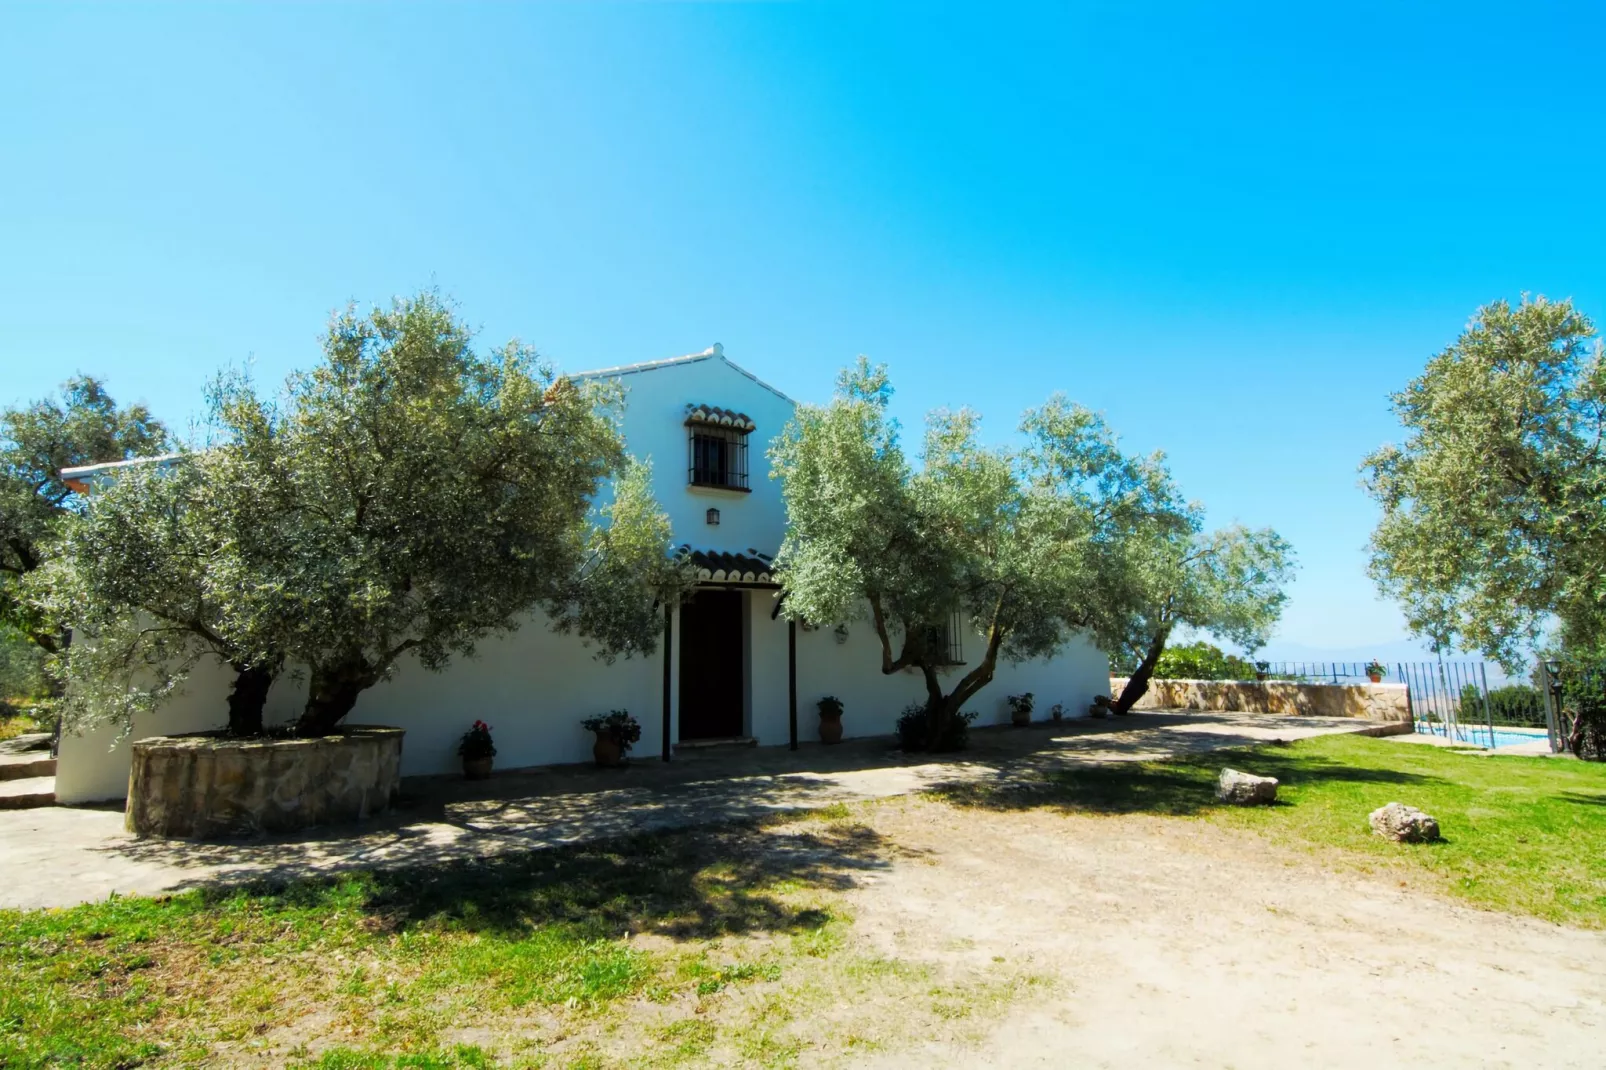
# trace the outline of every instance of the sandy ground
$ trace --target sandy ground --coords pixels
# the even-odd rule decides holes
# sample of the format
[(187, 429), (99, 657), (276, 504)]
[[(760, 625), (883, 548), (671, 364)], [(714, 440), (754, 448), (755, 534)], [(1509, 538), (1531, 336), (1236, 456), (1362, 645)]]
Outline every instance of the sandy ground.
[(1606, 936), (1459, 906), (1438, 894), (1426, 876), (1334, 869), (1310, 854), (1273, 847), (1259, 836), (1193, 822), (1133, 816), (1110, 818), (962, 810), (914, 800), (877, 808), (870, 823), (910, 854), (849, 897), (859, 933), (890, 956), (951, 964), (957, 954), (980, 968), (997, 956), (1059, 978), (1046, 996), (1015, 1004), (980, 1043), (906, 1047), (857, 1064), (874, 1067), (1394, 1067), (1599, 1067), (1606, 1064)]

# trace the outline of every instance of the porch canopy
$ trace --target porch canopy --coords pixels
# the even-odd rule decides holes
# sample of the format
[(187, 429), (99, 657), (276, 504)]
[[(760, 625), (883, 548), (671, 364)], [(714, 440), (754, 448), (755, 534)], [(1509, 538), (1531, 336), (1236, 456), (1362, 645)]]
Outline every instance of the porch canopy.
[(679, 549), (694, 565), (698, 584), (767, 589), (779, 589), (779, 584), (773, 576), (773, 557), (751, 548), (742, 553), (696, 549), (687, 544)]

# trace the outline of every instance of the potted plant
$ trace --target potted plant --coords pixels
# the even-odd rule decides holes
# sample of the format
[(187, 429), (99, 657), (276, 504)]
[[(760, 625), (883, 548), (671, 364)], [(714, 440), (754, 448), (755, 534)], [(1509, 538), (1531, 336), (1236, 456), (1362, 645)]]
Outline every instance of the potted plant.
[(1097, 695), (1089, 707), (1089, 715), (1094, 718), (1103, 718), (1109, 715), (1111, 707), (1111, 700), (1109, 696)]
[(817, 704), (820, 719), (819, 735), (822, 743), (833, 744), (840, 742), (844, 731), (841, 720), (844, 707), (840, 699), (829, 695), (820, 699)]
[(1051, 707), (1050, 712), (1052, 720), (1057, 722), (1063, 720), (1065, 711), (1063, 703), (1056, 703)]
[(465, 778), (472, 780), (485, 779), (491, 776), (494, 756), (497, 752), (492, 739), (490, 726), (480, 720), (476, 720), (468, 731), (463, 734), (459, 747), (459, 754), (462, 759)]
[(1380, 683), (1386, 674), (1386, 667), (1380, 662), (1374, 659), (1365, 668), (1366, 673), (1371, 683)]
[(1006, 696), (1011, 712), (1011, 722), (1016, 726), (1030, 726), (1034, 702), (1033, 693), (1028, 692), (1023, 694)]
[(625, 710), (614, 710), (605, 715), (594, 716), (583, 721), (581, 726), (586, 730), (595, 733), (596, 739), (593, 748), (593, 755), (598, 767), (618, 767), (624, 765), (629, 748), (641, 738), (641, 726), (637, 720)]

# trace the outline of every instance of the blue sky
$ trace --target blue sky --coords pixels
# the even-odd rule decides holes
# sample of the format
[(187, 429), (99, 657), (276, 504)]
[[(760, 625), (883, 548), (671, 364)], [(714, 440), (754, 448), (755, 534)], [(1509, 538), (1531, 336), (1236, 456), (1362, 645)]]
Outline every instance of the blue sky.
[(932, 406), (970, 404), (1003, 441), (1021, 411), (1057, 389), (1105, 413), (1131, 449), (1166, 449), (1178, 479), (1218, 523), (1272, 524), (1295, 543), (1303, 566), (1278, 644), (1293, 652), (1349, 650), (1401, 637), (1399, 614), (1375, 597), (1362, 569), (1374, 509), (1355, 484), (1360, 457), (1396, 433), (1386, 399), (1487, 300), (1529, 291), (1573, 298), (1606, 319), (1606, 94), (1598, 57), (1606, 16), (1600, 4), (1191, 4), (922, 5), (796, 4), (13, 6), (0, 9), (0, 99), (5, 99), (0, 198), (0, 405), (35, 398), (80, 369), (180, 426), (200, 407), (201, 382), (219, 366), (252, 358), (263, 383), (310, 362), (329, 310), (438, 284), (491, 343), (518, 335), (570, 370), (694, 352), (720, 340), (732, 358), (799, 399), (824, 400), (835, 370), (861, 352), (890, 365), (906, 425)]

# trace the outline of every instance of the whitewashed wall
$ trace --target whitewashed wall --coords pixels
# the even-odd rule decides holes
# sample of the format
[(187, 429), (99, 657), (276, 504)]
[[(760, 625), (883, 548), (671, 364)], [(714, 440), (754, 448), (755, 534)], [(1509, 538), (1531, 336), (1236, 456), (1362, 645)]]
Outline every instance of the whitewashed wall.
[[(851, 737), (891, 733), (904, 706), (925, 700), (924, 682), (917, 669), (882, 675), (880, 649), (870, 622), (861, 620), (848, 625), (849, 640), (839, 644), (831, 628), (798, 632), (799, 695), (799, 736), (804, 740), (817, 739), (816, 701), (829, 694), (844, 700), (844, 734)], [(979, 713), (976, 726), (1009, 722), (1010, 718), (1006, 695), (1031, 691), (1036, 699), (1035, 718), (1048, 718), (1051, 705), (1062, 702), (1068, 717), (1084, 716), (1093, 697), (1108, 690), (1108, 662), (1103, 654), (1084, 641), (1076, 640), (1051, 659), (1011, 664), (1000, 661), (993, 680), (966, 707)], [(969, 666), (958, 666), (944, 674), (944, 687), (952, 687)], [(983, 636), (967, 636), (962, 646), (967, 653), (983, 649)], [(785, 712), (783, 708), (780, 725), (782, 739), (785, 734)]]
[[(349, 721), (404, 727), (403, 774), (450, 773), (458, 768), (457, 740), (476, 718), (492, 724), (500, 769), (589, 760), (592, 737), (579, 728), (580, 719), (616, 708), (629, 709), (644, 726), (637, 756), (653, 760), (661, 751), (663, 653), (605, 664), (574, 637), (554, 635), (538, 615), (514, 633), (482, 643), (477, 658), (457, 660), (443, 673), (430, 673), (408, 656), (393, 678), (363, 693)], [(653, 461), (655, 493), (673, 522), (677, 541), (701, 549), (775, 553), (785, 531), (785, 517), (778, 483), (770, 479), (765, 447), (791, 416), (793, 404), (716, 355), (618, 377), (627, 394), (622, 429), (630, 453)], [(817, 740), (816, 701), (832, 693), (845, 702), (844, 730), (849, 737), (891, 733), (902, 707), (924, 697), (918, 673), (881, 674), (879, 648), (868, 622), (850, 624), (848, 642), (839, 644), (831, 628), (798, 632), (799, 738)], [(1008, 721), (1006, 694), (1035, 692), (1041, 718), (1054, 702), (1064, 702), (1069, 716), (1082, 716), (1093, 695), (1108, 691), (1108, 664), (1102, 654), (1078, 641), (1051, 661), (1000, 666), (994, 680), (972, 704), (982, 725)], [(788, 742), (787, 624), (772, 618), (774, 592), (746, 591), (748, 628), (746, 724), (762, 745)], [(757, 423), (748, 457), (751, 494), (687, 487), (686, 403), (708, 404), (745, 412)], [(113, 746), (110, 729), (62, 739), (56, 794), (64, 804), (121, 798), (127, 793), (128, 740)], [(227, 671), (206, 666), (166, 709), (137, 725), (133, 738), (223, 727), (226, 722)], [(284, 677), (270, 691), (268, 721), (293, 719), (304, 701), (305, 681)], [(670, 701), (679, 702), (677, 613)], [(707, 525), (704, 512), (712, 505), (722, 512), (718, 527)], [(982, 648), (977, 635), (963, 644), (968, 652)], [(678, 732), (678, 711), (671, 709), (671, 734)]]
[[(492, 724), (500, 769), (589, 760), (592, 737), (578, 726), (583, 718), (615, 708), (629, 709), (643, 725), (637, 757), (654, 760), (661, 751), (663, 651), (606, 665), (574, 637), (553, 634), (537, 617), (516, 632), (482, 644), (477, 658), (456, 660), (444, 673), (430, 673), (408, 656), (393, 678), (363, 693), (348, 721), (404, 727), (403, 773), (410, 776), (456, 772), (456, 742), (475, 719)], [(904, 705), (924, 699), (923, 685), (916, 671), (882, 675), (879, 648), (867, 621), (850, 625), (848, 641), (839, 645), (831, 628), (798, 632), (799, 740), (818, 740), (816, 702), (829, 693), (845, 702), (844, 730), (848, 737), (890, 734)], [(208, 665), (196, 673), (183, 693), (155, 716), (142, 720), (128, 739), (114, 745), (115, 731), (108, 729), (63, 737), (57, 778), (57, 800), (67, 804), (123, 798), (127, 790), (129, 739), (219, 728), (225, 724), (229, 672)], [(1083, 716), (1094, 693), (1107, 692), (1108, 666), (1102, 654), (1078, 641), (1050, 661), (1000, 665), (993, 682), (969, 705), (980, 713), (978, 725), (1008, 722), (1007, 694), (1034, 691), (1040, 719), (1054, 702), (1064, 702), (1069, 717)], [(772, 593), (747, 591), (750, 647), (747, 687), (748, 730), (762, 746), (788, 743), (787, 622), (771, 619)], [(270, 723), (293, 719), (305, 698), (304, 680), (286, 676), (271, 689), (267, 713)], [(678, 664), (672, 666), (671, 735), (678, 731)], [(980, 648), (978, 635), (966, 647)]]
[[(629, 708), (643, 723), (640, 753), (659, 753), (662, 670), (661, 652), (648, 658), (617, 659), (610, 667), (594, 659), (595, 648), (584, 646), (574, 637), (555, 634), (536, 616), (515, 632), (481, 644), (476, 658), (455, 660), (443, 673), (428, 672), (411, 656), (405, 657), (392, 678), (364, 692), (347, 721), (404, 727), (403, 775), (441, 774), (461, 768), (456, 749), (460, 737), (477, 718), (490, 723), (498, 749), (497, 765), (504, 768), (589, 760), (593, 737), (578, 726), (583, 718), (615, 708)], [(116, 733), (108, 728), (81, 736), (64, 735), (58, 764), (57, 797), (63, 804), (125, 797), (129, 767), (128, 740), (111, 747)], [(222, 728), (227, 721), (228, 672), (210, 667), (194, 677), (183, 693), (155, 716), (145, 719), (130, 738)], [(294, 719), (306, 698), (303, 679), (281, 678), (271, 690), (266, 719), (271, 723)]]
[[(634, 456), (652, 461), (655, 495), (670, 518), (677, 541), (701, 548), (741, 553), (751, 548), (770, 555), (777, 551), (785, 530), (785, 515), (779, 483), (769, 477), (768, 445), (792, 417), (793, 404), (719, 356), (618, 375), (627, 400), (621, 427), (627, 450)], [(684, 422), (687, 403), (707, 404), (743, 412), (756, 422), (748, 452), (749, 492), (688, 486), (688, 432)], [(718, 527), (706, 524), (706, 510), (712, 506), (722, 513)]]
[[(58, 803), (70, 804), (125, 798), (130, 766), (129, 743), (145, 737), (216, 729), (227, 725), (226, 698), (233, 674), (222, 664), (202, 663), (192, 675), (183, 690), (155, 715), (137, 720), (128, 735), (118, 742), (119, 728), (107, 726), (82, 733), (63, 732), (59, 748), (55, 790)], [(304, 687), (279, 682), (270, 692), (265, 715), (271, 723), (289, 719), (298, 713), (304, 699)]]

